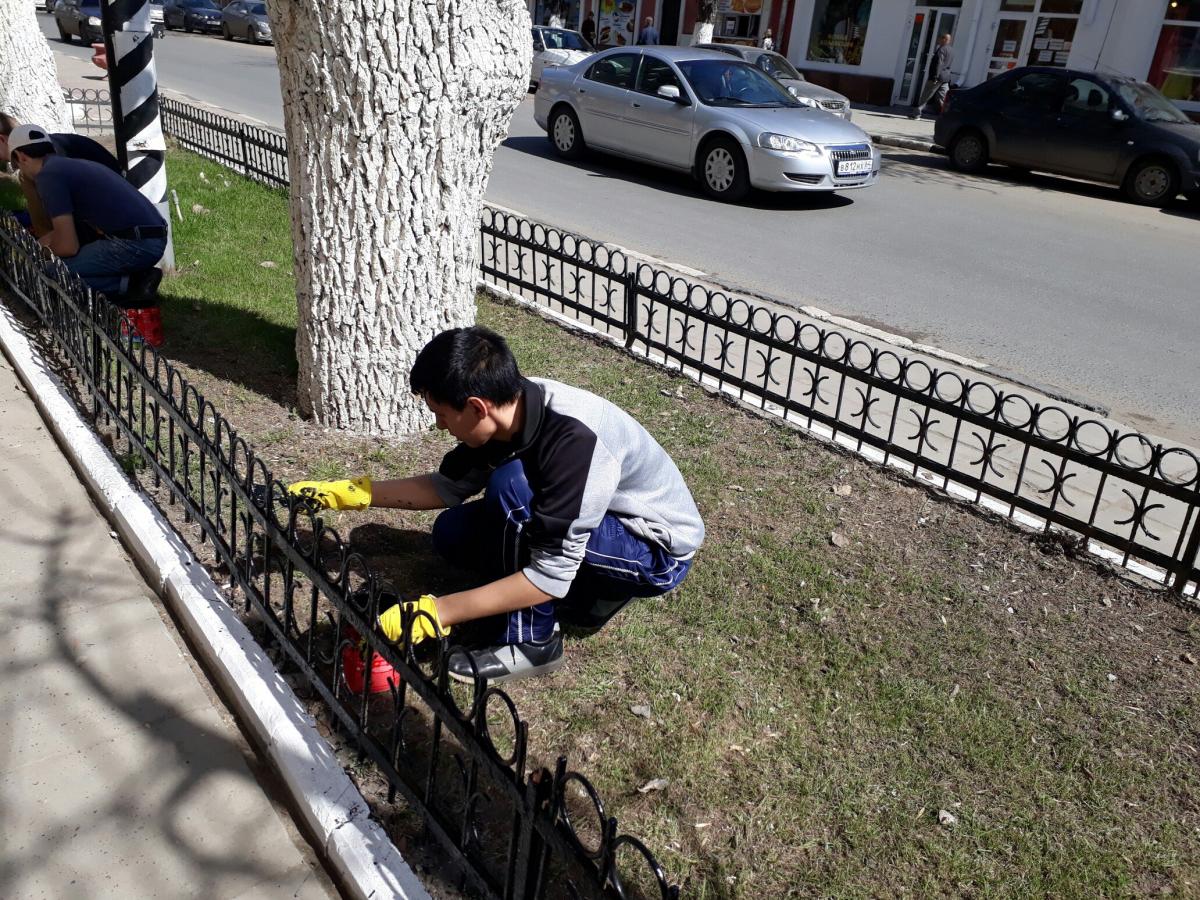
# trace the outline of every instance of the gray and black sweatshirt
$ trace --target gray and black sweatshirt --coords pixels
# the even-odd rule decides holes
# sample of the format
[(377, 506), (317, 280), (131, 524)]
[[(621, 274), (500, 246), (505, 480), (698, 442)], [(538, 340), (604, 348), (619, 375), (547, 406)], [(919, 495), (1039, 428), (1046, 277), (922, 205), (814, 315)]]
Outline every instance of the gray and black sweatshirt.
[(524, 422), (520, 433), (510, 442), (493, 441), (477, 449), (461, 444), (445, 456), (433, 482), (446, 505), (455, 506), (484, 489), (493, 470), (513, 459), (521, 460), (534, 497), (525, 535), (531, 558), (523, 572), (536, 587), (557, 599), (566, 595), (583, 559), (589, 537), (607, 512), (617, 516), (628, 530), (680, 560), (690, 559), (704, 540), (704, 526), (692, 496), (673, 460), (640, 423), (611, 402), (584, 390), (544, 379), (524, 379)]

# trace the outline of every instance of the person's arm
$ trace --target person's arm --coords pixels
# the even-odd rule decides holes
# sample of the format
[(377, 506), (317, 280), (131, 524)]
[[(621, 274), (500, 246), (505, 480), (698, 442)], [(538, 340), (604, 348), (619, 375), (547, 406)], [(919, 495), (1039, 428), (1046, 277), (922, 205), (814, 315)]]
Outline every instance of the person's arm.
[(448, 627), (459, 623), (528, 608), (551, 599), (551, 595), (535, 587), (521, 571), (480, 587), (436, 598), (439, 622)]
[(47, 234), (40, 238), (40, 242), (61, 258), (73, 257), (79, 252), (80, 246), (73, 216), (69, 214), (53, 216), (50, 221), (51, 229)]
[(426, 474), (400, 479), (373, 482), (371, 488), (371, 506), (376, 507), (421, 510), (441, 509), (446, 507), (447, 503), (435, 489), (432, 475)]

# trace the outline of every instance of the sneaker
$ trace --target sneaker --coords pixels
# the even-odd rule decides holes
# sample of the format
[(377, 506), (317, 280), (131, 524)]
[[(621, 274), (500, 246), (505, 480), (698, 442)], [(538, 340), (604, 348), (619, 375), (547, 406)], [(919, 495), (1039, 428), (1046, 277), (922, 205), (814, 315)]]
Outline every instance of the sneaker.
[(450, 676), (460, 681), (473, 683), (477, 674), (479, 678), (494, 684), (553, 673), (563, 665), (564, 655), (561, 633), (557, 629), (551, 638), (543, 642), (530, 642), (494, 645), (473, 650), (460, 650), (451, 655), (448, 666)]

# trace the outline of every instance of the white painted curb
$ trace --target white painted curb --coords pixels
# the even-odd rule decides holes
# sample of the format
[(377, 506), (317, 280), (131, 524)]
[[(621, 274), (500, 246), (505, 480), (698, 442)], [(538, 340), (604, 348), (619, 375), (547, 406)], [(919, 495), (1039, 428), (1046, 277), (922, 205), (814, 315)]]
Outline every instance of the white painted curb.
[(369, 807), (292, 691), (178, 535), (145, 495), (130, 483), (92, 429), (82, 419), (60, 382), (33, 350), (9, 308), (0, 303), (0, 343), (58, 443), (107, 518), (111, 521), (153, 589), (168, 602), (208, 669), (235, 706), (239, 720), (250, 729), (275, 766), (311, 834), (320, 840), (327, 860), (336, 869), (350, 895), (361, 900), (429, 900), (429, 894), (378, 823), (369, 818)]

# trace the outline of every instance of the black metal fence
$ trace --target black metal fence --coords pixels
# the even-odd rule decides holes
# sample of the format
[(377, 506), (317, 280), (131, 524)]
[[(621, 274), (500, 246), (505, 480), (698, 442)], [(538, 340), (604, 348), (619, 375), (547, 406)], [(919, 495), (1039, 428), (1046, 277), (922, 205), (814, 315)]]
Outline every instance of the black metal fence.
[[(482, 682), (464, 686), (448, 678), (447, 660), (456, 648), (442, 641), (417, 647), (387, 643), (375, 626), (376, 617), (397, 594), (305, 501), (292, 496), (217, 409), (155, 350), (130, 338), (121, 311), (93, 294), (58, 262), (49, 262), (38, 244), (10, 217), (0, 218), (0, 287), (22, 301), (36, 316), (99, 429), (110, 432), (124, 465), (137, 472), (160, 508), (185, 528), (199, 529), (202, 552), (242, 597), (246, 611), (264, 625), (267, 646), (278, 648), (281, 671), (296, 675), (302, 697), (325, 710), (334, 730), (344, 733), (386, 780), (389, 801), (399, 796), (420, 815), (426, 830), (455, 868), (470, 894), (493, 898), (679, 897), (653, 855), (639, 839), (621, 834), (590, 782), (559, 758), (553, 771), (529, 765), (528, 730), (509, 695)], [(399, 673), (385, 692), (371, 694), (372, 673), (379, 658)]]
[[(485, 208), (481, 223), (480, 268), (484, 282), (539, 305), (738, 400), (764, 409), (875, 460), (1029, 527), (1074, 533), (1096, 554), (1161, 582), (1178, 594), (1196, 596), (1200, 588), (1200, 459), (1192, 449), (1165, 444), (1083, 411), (1044, 402), (970, 372), (916, 356), (901, 356), (893, 348), (634, 260), (619, 250), (500, 210)], [(268, 184), (287, 183), (287, 150), (282, 134), (242, 143), (245, 125), (169, 100), (171, 113), (164, 110), (164, 129), (185, 146)]]

